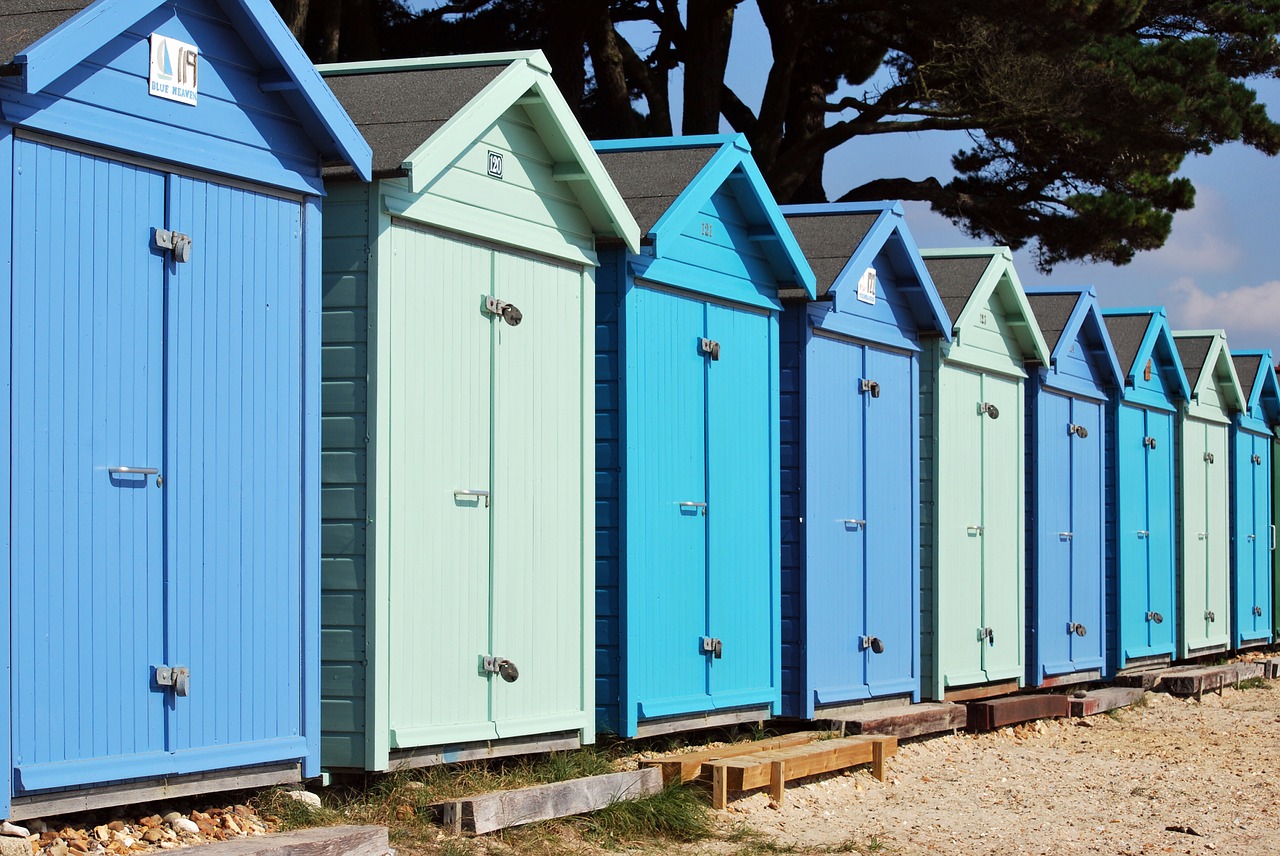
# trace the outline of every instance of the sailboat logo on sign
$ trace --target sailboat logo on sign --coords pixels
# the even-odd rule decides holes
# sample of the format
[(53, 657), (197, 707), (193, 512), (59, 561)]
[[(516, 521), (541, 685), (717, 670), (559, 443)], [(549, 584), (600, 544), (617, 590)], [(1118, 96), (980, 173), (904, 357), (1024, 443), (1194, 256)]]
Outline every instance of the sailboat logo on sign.
[(149, 91), (151, 95), (191, 105), (196, 105), (198, 76), (198, 49), (193, 45), (153, 33), (150, 37), (150, 60)]

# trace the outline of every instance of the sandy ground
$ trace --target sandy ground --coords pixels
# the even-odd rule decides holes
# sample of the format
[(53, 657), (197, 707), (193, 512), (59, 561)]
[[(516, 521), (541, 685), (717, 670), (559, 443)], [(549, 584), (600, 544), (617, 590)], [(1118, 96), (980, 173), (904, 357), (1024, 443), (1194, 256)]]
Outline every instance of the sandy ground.
[(980, 735), (960, 734), (916, 740), (900, 747), (884, 784), (873, 779), (865, 768), (791, 785), (782, 806), (773, 806), (764, 791), (739, 796), (716, 820), (729, 840), (673, 849), (691, 853), (778, 852), (849, 852), (990, 854), (1181, 853), (1280, 854), (1280, 685), (1271, 682), (1260, 688), (1224, 691), (1198, 702), (1150, 692), (1143, 706), (1080, 720), (1043, 721)]

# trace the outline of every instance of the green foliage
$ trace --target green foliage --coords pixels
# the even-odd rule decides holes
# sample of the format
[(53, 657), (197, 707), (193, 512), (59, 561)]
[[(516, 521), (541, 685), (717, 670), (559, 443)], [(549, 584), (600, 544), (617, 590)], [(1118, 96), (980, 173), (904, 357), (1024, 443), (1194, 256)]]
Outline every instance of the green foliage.
[(337, 812), (323, 805), (318, 808), (292, 798), (284, 789), (272, 788), (261, 793), (252, 800), (252, 806), (262, 818), (278, 818), (280, 831), (284, 831), (336, 824), (340, 816)]
[(578, 821), (589, 838), (610, 844), (624, 843), (656, 838), (680, 842), (697, 841), (707, 837), (711, 831), (709, 808), (701, 791), (673, 783), (652, 796), (634, 800), (620, 801), (582, 818)]

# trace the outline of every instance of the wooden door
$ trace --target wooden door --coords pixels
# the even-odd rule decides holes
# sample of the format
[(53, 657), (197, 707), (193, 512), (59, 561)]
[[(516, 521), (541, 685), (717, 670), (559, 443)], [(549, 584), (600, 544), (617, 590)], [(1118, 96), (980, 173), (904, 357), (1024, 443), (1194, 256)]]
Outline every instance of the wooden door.
[(1103, 533), (1103, 510), (1105, 506), (1103, 454), (1103, 405), (1099, 402), (1074, 399), (1071, 403), (1071, 424), (1076, 425), (1076, 434), (1069, 436), (1071, 448), (1071, 557), (1070, 622), (1080, 629), (1068, 635), (1072, 671), (1104, 668), (1106, 643), (1104, 601), (1106, 560)]
[(1169, 454), (1167, 449), (1151, 449), (1147, 441), (1149, 411), (1120, 404), (1117, 409), (1114, 447), (1115, 494), (1116, 586), (1117, 668), (1124, 668), (1129, 660), (1155, 653), (1152, 647), (1151, 594), (1151, 478), (1156, 456)]
[(1174, 414), (1164, 411), (1145, 411), (1146, 436), (1151, 439), (1145, 456), (1146, 474), (1148, 567), (1147, 571), (1148, 609), (1149, 617), (1143, 617), (1147, 623), (1149, 644), (1148, 655), (1174, 654), (1178, 622), (1177, 585), (1177, 503), (1175, 495), (1175, 441)]
[(998, 408), (999, 417), (982, 420), (981, 452), (983, 464), (982, 479), (982, 623), (992, 631), (985, 645), (981, 646), (983, 670), (988, 681), (1017, 678), (1023, 675), (1022, 655), (1024, 630), (1022, 534), (1025, 526), (1022, 470), (1024, 442), (1021, 381), (987, 374), (982, 380), (983, 402)]
[(1182, 556), (1181, 584), (1182, 592), (1181, 607), (1184, 631), (1183, 653), (1210, 646), (1214, 623), (1209, 621), (1209, 540), (1213, 535), (1209, 527), (1209, 476), (1207, 424), (1198, 420), (1184, 419), (1182, 439), (1182, 473), (1181, 498), (1183, 505)]
[(1217, 646), (1230, 645), (1230, 529), (1229, 518), (1230, 496), (1229, 431), (1228, 425), (1220, 423), (1205, 424), (1205, 447), (1209, 455), (1206, 471), (1206, 497), (1205, 502), (1207, 539), (1205, 544), (1206, 550), (1205, 599), (1207, 612), (1212, 616), (1206, 627), (1207, 643)]
[(1033, 464), (1038, 480), (1035, 490), (1037, 506), (1035, 515), (1036, 567), (1028, 571), (1035, 574), (1036, 601), (1033, 607), (1035, 626), (1028, 628), (1029, 636), (1034, 636), (1038, 653), (1036, 684), (1044, 677), (1076, 671), (1072, 658), (1072, 635), (1068, 629), (1076, 620), (1077, 599), (1074, 595), (1073, 565), (1075, 528), (1074, 516), (1076, 481), (1076, 436), (1067, 432), (1072, 423), (1072, 400), (1062, 395), (1041, 390), (1035, 403), (1036, 439), (1038, 446)]
[(1255, 609), (1252, 639), (1269, 640), (1272, 626), (1272, 583), (1271, 576), (1272, 554), (1276, 546), (1276, 534), (1272, 522), (1271, 476), (1272, 466), (1272, 445), (1270, 437), (1253, 437), (1254, 452), (1260, 460), (1253, 468), (1253, 496), (1254, 528), (1256, 543), (1251, 571), (1253, 579)]

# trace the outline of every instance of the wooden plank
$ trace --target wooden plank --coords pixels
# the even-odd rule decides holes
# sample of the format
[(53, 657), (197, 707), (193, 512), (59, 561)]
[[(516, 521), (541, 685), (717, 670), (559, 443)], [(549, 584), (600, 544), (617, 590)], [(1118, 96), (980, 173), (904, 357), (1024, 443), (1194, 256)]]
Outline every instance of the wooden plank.
[(722, 769), (725, 773), (726, 790), (750, 790), (769, 785), (773, 762), (783, 762), (787, 781), (850, 767), (858, 764), (875, 762), (875, 747), (878, 743), (887, 756), (896, 753), (897, 739), (891, 736), (854, 736), (818, 742), (804, 746), (788, 747), (772, 751), (708, 762), (713, 770), (713, 778)]
[(1161, 680), (1162, 688), (1172, 694), (1184, 696), (1194, 695), (1199, 699), (1204, 692), (1220, 691), (1224, 687), (1237, 684), (1243, 680), (1263, 675), (1264, 669), (1261, 663), (1253, 662), (1240, 662), (1219, 665), (1182, 667), (1170, 670), (1164, 673)]
[(763, 740), (729, 744), (677, 755), (670, 755), (638, 761), (641, 767), (656, 766), (661, 770), (664, 784), (693, 781), (702, 774), (704, 762), (786, 747), (808, 744), (827, 734), (826, 732), (806, 731)]
[(781, 760), (770, 761), (770, 770), (769, 793), (772, 800), (779, 805), (783, 803), (785, 796), (786, 768), (786, 762)]
[[(1269, 679), (1280, 678), (1280, 657), (1273, 657), (1262, 662), (1263, 670), (1263, 677)], [(1280, 461), (1280, 456), (1277, 456), (1277, 461)]]
[(1020, 688), (1016, 680), (985, 684), (972, 687), (966, 687), (946, 690), (943, 701), (954, 702), (964, 702), (979, 699), (984, 699), (1012, 694), (1018, 692)]
[(1121, 674), (1117, 674), (1112, 681), (1117, 686), (1129, 688), (1138, 688), (1148, 691), (1154, 691), (1160, 683), (1162, 676), (1170, 669), (1166, 668), (1151, 669)]
[(253, 837), (186, 848), (187, 852), (201, 856), (386, 856), (391, 852), (386, 826), (339, 826), (301, 830), (285, 833)]
[(494, 792), (434, 805), (436, 817), (465, 832), (480, 834), (524, 824), (596, 811), (618, 801), (633, 799), (658, 793), (662, 787), (660, 770), (648, 769), (608, 774), (513, 790)]
[(908, 705), (856, 714), (843, 720), (851, 733), (864, 735), (875, 734), (887, 734), (896, 736), (899, 740), (951, 731), (965, 727), (967, 723), (967, 708), (961, 704), (942, 702)]
[(1107, 687), (1076, 695), (1070, 699), (1070, 715), (1074, 717), (1089, 716), (1132, 705), (1144, 696), (1146, 691), (1139, 687)]
[(1102, 679), (1099, 669), (1068, 674), (1045, 677), (1038, 686), (1045, 689), (1063, 687), (1096, 682)]
[(1069, 714), (1069, 701), (1067, 695), (1047, 694), (1029, 694), (1002, 698), (970, 702), (968, 706), (968, 729), (981, 731), (1043, 718), (1064, 717)]
[(727, 804), (728, 778), (726, 769), (720, 765), (715, 765), (713, 769), (712, 792), (712, 803), (713, 809), (722, 810), (726, 808)]
[(886, 768), (886, 756), (888, 747), (885, 741), (875, 741), (872, 745), (872, 771), (873, 775), (877, 780), (882, 782), (885, 780)]

